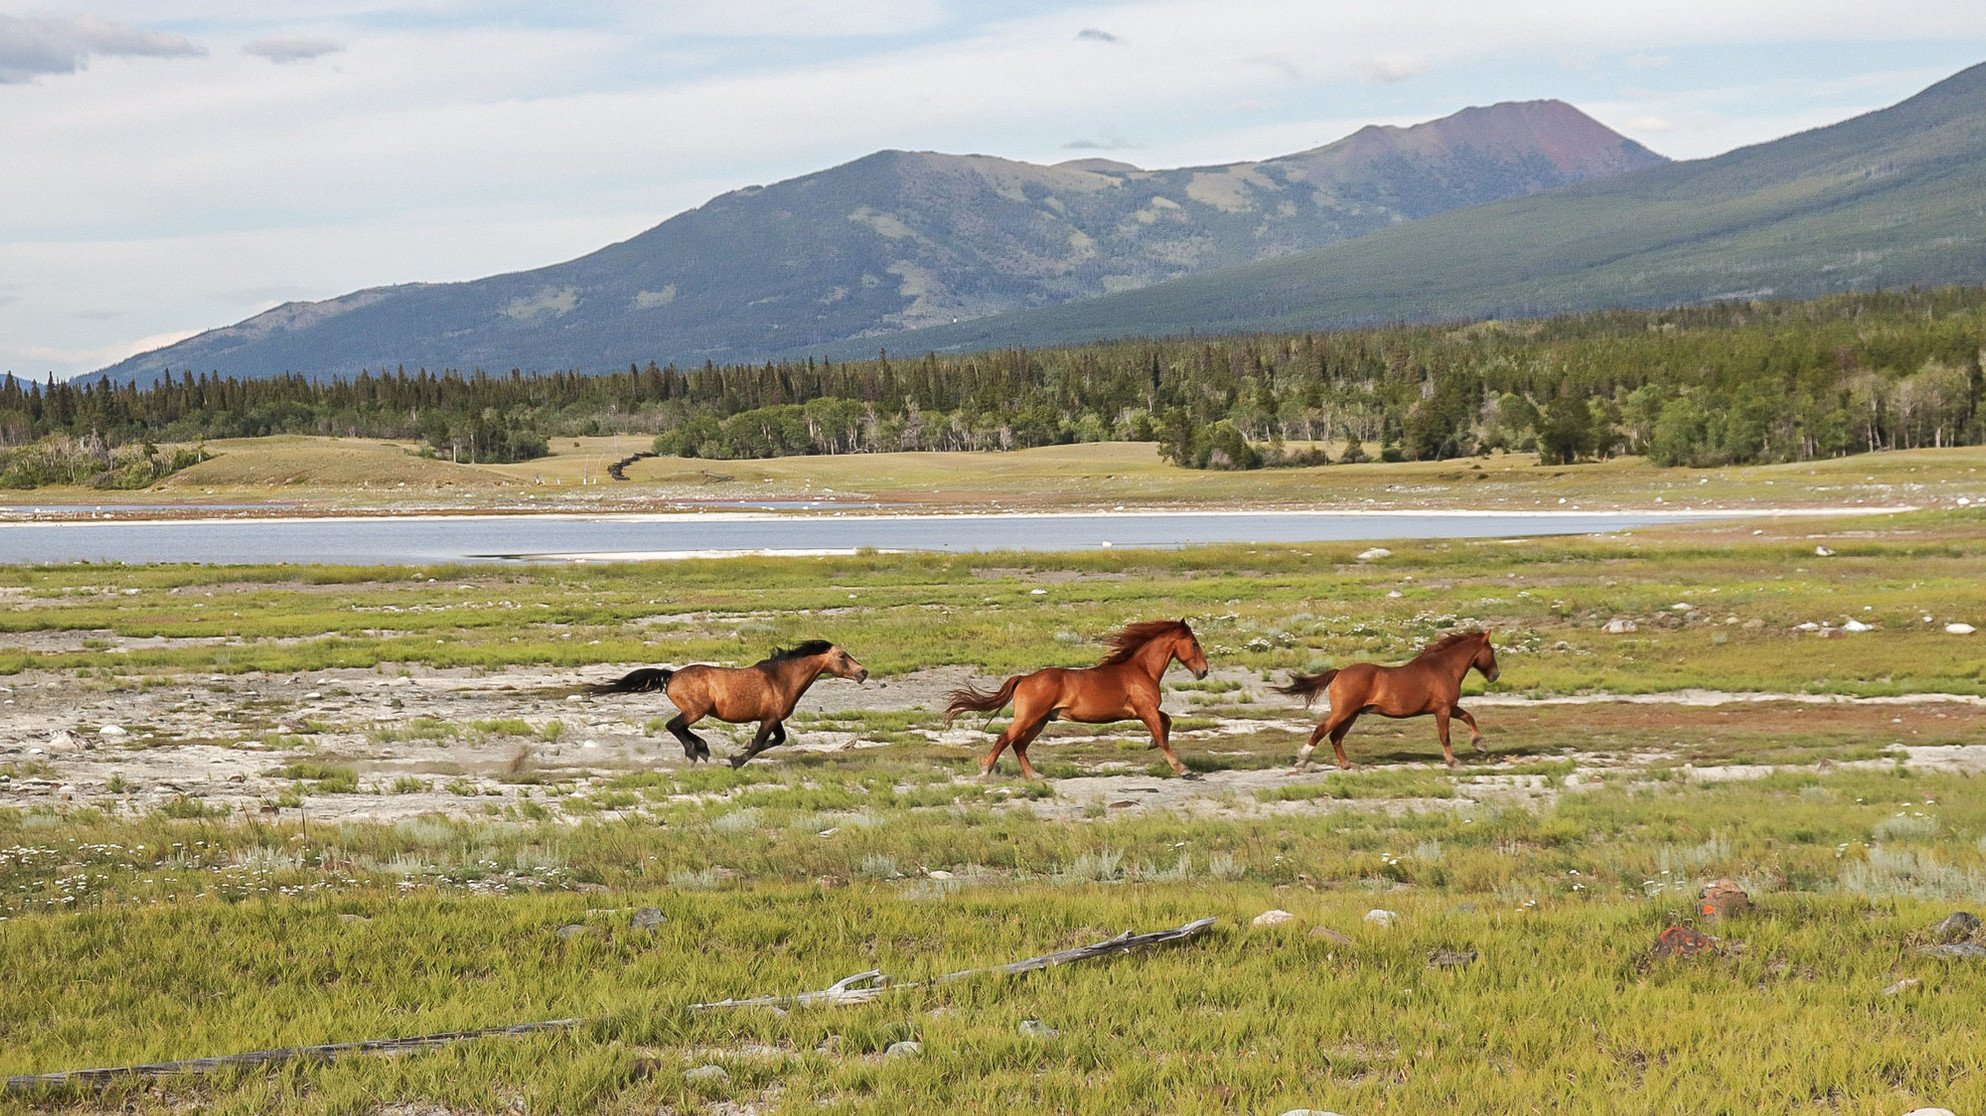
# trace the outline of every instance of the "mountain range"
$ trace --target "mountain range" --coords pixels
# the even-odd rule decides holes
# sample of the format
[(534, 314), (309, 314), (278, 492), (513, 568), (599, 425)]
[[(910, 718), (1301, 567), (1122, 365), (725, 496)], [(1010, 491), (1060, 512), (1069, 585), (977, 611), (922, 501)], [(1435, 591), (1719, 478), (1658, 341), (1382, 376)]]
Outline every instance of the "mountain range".
[(644, 362), (692, 364), (1067, 343), (1122, 336), (1328, 328), (1407, 320), (1466, 320), (1986, 280), (1986, 65), (1975, 65), (1888, 109), (1707, 159), (1672, 163), (1556, 100), (1499, 104), (1407, 128), (1369, 127), (1325, 147), (1260, 162), (1157, 171), (1095, 158), (1045, 166), (988, 157), (886, 151), (799, 179), (730, 192), (624, 242), (560, 265), (468, 282), (380, 287), (321, 302), (293, 303), (112, 366), (101, 374), (137, 380), (186, 369), (249, 376), (295, 372), (318, 376), (394, 367), (606, 370)]
[(1536, 101), (1471, 108), (1413, 128), (1371, 126), (1323, 147), (1259, 162), (1163, 170), (1092, 158), (1044, 166), (986, 156), (887, 151), (793, 180), (730, 192), (627, 240), (566, 263), (466, 282), (383, 286), (317, 302), (294, 302), (111, 366), (98, 374), (133, 380), (187, 370), (249, 376), (295, 373), (320, 376), (403, 367), (604, 371), (637, 363), (745, 362), (843, 345), (870, 352), (898, 333), (1073, 303), (1284, 256), (1490, 201), (1528, 196), (1662, 165), (1666, 160), (1560, 101)]
[(1539, 194), (1433, 215), (1359, 239), (1083, 303), (910, 333), (891, 339), (892, 348), (908, 352), (1083, 341), (1113, 336), (1331, 328), (1401, 321), (1530, 317), (1601, 308), (1654, 308), (1724, 299), (1797, 298), (1850, 290), (1986, 282), (1986, 67), (1985, 63), (1965, 70), (1896, 105), (1842, 122), (1706, 159), (1671, 163)]

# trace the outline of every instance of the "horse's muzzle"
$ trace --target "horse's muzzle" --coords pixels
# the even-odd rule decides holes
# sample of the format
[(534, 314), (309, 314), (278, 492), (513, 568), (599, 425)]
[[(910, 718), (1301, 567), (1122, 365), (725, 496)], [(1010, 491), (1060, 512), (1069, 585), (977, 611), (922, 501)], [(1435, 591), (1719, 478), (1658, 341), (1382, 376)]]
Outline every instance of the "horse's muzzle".
[(869, 677), (869, 673), (866, 669), (862, 669), (856, 674), (855, 679), (858, 683), (865, 683)]
[(1204, 680), (1207, 676), (1209, 671), (1206, 667), (1191, 671), (1196, 680)]

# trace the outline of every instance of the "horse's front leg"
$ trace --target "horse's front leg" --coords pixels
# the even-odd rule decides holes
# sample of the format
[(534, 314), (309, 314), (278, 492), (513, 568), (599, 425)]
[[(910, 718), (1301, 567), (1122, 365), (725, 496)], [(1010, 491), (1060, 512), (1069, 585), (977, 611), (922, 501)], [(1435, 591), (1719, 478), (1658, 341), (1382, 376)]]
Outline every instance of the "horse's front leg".
[(1482, 742), (1483, 735), (1474, 717), (1458, 705), (1454, 705), (1451, 711), (1452, 715), (1461, 719), (1471, 730), (1471, 745), (1479, 753), (1485, 755), (1489, 754)]
[(785, 735), (782, 722), (775, 720), (762, 721), (749, 748), (742, 754), (731, 757), (728, 762), (732, 768), (738, 768), (767, 748), (785, 740)]
[(1446, 708), (1437, 708), (1434, 712), (1439, 737), (1447, 766), (1452, 768), (1460, 765), (1452, 749), (1450, 739), (1450, 710)]
[(1175, 774), (1183, 778), (1198, 777), (1189, 772), (1170, 747), (1171, 718), (1155, 706), (1137, 714), (1152, 736), (1154, 746), (1159, 748)]

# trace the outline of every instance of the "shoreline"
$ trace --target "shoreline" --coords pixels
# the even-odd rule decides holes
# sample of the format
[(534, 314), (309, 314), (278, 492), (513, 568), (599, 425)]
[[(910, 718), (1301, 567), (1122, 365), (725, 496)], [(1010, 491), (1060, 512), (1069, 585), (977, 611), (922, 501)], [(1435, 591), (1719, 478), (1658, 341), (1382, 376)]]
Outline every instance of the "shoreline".
[[(1923, 510), (1920, 505), (1723, 507), (1586, 508), (1545, 506), (1533, 509), (1447, 507), (1248, 507), (1229, 504), (1199, 508), (1135, 508), (1123, 506), (1092, 510), (979, 510), (841, 513), (830, 509), (778, 511), (499, 511), (341, 512), (322, 514), (258, 515), (218, 514), (71, 516), (56, 518), (0, 518), (0, 529), (43, 527), (121, 527), (215, 523), (238, 525), (272, 525), (302, 521), (336, 523), (380, 522), (499, 521), (661, 523), (768, 522), (822, 519), (843, 522), (942, 522), (966, 519), (989, 519), (1009, 521), (1132, 518), (1354, 516), (1396, 518), (1550, 518), (1597, 519), (1628, 516), (1686, 523), (1729, 518), (1823, 518), (1899, 514)], [(196, 514), (201, 507), (192, 505), (177, 509)]]

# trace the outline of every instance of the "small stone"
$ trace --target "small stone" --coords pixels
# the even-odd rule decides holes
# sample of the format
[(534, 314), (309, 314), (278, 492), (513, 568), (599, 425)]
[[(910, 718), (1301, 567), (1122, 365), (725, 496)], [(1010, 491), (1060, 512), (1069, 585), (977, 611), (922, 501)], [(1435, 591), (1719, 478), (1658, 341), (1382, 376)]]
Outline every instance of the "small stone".
[(1429, 955), (1428, 963), (1430, 967), (1449, 968), (1466, 968), (1478, 958), (1477, 950), (1459, 950), (1442, 948), (1434, 951)]
[(112, 738), (122, 737), (128, 735), (128, 730), (116, 724), (107, 724), (99, 727), (98, 734), (103, 737)]
[(1816, 545), (1814, 552), (1816, 556), (1827, 557), (1835, 555), (1835, 551), (1824, 545)]
[(560, 939), (568, 941), (590, 934), (592, 929), (582, 924), (567, 924), (559, 928), (556, 932)]
[(1024, 1036), (1041, 1039), (1054, 1039), (1061, 1037), (1061, 1032), (1057, 1029), (1044, 1023), (1037, 1019), (1024, 1019), (1018, 1024), (1017, 1031)]
[(1047, 595), (1047, 590), (1039, 588), (1035, 588), (1029, 591), (1031, 596), (1043, 596)]
[(816, 882), (817, 886), (824, 890), (831, 890), (849, 886), (850, 881), (846, 877), (831, 874), (817, 877)]
[(1381, 547), (1374, 547), (1359, 553), (1355, 558), (1360, 561), (1373, 561), (1389, 557), (1393, 554), (1389, 549)]
[(1969, 960), (1986, 959), (1986, 948), (1969, 942), (1953, 942), (1924, 947), (1917, 951), (1922, 955), (1943, 957), (1958, 960)]
[(692, 1084), (717, 1083), (729, 1080), (729, 1073), (722, 1067), (712, 1063), (683, 1071), (683, 1081)]
[(1398, 918), (1395, 912), (1384, 909), (1371, 909), (1363, 917), (1363, 921), (1381, 928), (1390, 928)]
[(1922, 981), (1916, 978), (1905, 978), (1885, 988), (1881, 994), (1887, 997), (1892, 997), (1922, 986)]
[(884, 1052), (886, 1057), (920, 1056), (922, 1052), (922, 1043), (912, 1040), (905, 1040), (890, 1044)]
[(942, 870), (929, 870), (926, 874), (928, 878), (940, 881), (954, 879), (954, 874), (948, 871)]
[(1251, 926), (1266, 927), (1281, 925), (1293, 921), (1295, 917), (1292, 913), (1281, 909), (1272, 909), (1255, 916), (1251, 921)]
[(76, 751), (90, 748), (89, 743), (79, 734), (66, 730), (58, 730), (50, 736), (46, 744), (46, 749), (51, 752), (58, 751)]
[(667, 916), (656, 907), (641, 907), (634, 912), (631, 921), (632, 929), (654, 931), (669, 921)]
[(1976, 630), (1973, 625), (1959, 622), (1945, 624), (1944, 631), (1949, 634), (1964, 635), (1973, 634)]
[(1715, 952), (1716, 948), (1715, 940), (1687, 926), (1672, 926), (1662, 931), (1651, 949), (1651, 956), (1658, 958), (1676, 957), (1687, 958)]
[(1348, 946), (1353, 944), (1353, 939), (1348, 935), (1329, 927), (1315, 927), (1309, 934), (1310, 938), (1328, 941), (1334, 944)]
[(1617, 617), (1609, 620), (1603, 627), (1603, 631), (1609, 634), (1627, 634), (1636, 632), (1639, 628), (1635, 620)]
[(1111, 809), (1120, 809), (1133, 807), (1140, 804), (1134, 800), (1123, 799), (1107, 802), (1107, 807)]
[(1940, 1107), (1927, 1107), (1910, 1110), (1903, 1116), (1957, 1116), (1952, 1110)]
[(1718, 879), (1705, 887), (1700, 897), (1699, 912), (1706, 916), (1723, 918), (1749, 910), (1751, 905), (1748, 895), (1739, 885), (1728, 879)]
[(1981, 921), (1979, 917), (1967, 911), (1958, 911), (1948, 916), (1933, 928), (1932, 933), (1937, 941), (1947, 943), (1960, 941), (1969, 938), (1981, 929)]
[(1337, 1112), (1304, 1108), (1285, 1110), (1280, 1116), (1339, 1116)]
[(1841, 626), (1841, 630), (1850, 633), (1862, 633), (1874, 630), (1874, 626), (1851, 618)]

